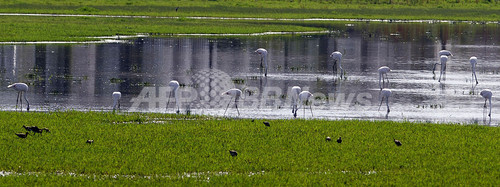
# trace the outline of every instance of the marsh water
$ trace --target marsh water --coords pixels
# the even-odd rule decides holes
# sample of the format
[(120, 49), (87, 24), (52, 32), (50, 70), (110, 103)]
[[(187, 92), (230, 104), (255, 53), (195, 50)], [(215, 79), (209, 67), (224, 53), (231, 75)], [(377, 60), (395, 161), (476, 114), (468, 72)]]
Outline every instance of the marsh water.
[[(0, 46), (0, 96), (1, 110), (16, 110), (16, 91), (6, 88), (11, 83), (26, 82), (30, 87), (26, 95), (32, 111), (77, 110), (107, 111), (112, 109), (112, 91), (122, 92), (120, 111), (159, 112), (175, 113), (177, 102), (180, 107), (180, 113), (185, 113), (250, 118), (292, 118), (290, 91), (292, 86), (300, 86), (314, 95), (309, 106), (302, 107), (298, 112), (298, 118), (407, 120), (411, 121), (469, 123), (496, 125), (500, 122), (500, 111), (497, 107), (496, 91), (500, 89), (500, 34), (499, 24), (402, 23), (340, 22), (332, 24), (330, 32), (322, 34), (302, 34), (236, 37), (227, 36), (139, 37), (114, 43), (64, 44), (32, 44), (16, 45), (8, 44)], [(388, 80), (383, 86), (393, 91), (389, 99), (390, 113), (387, 113), (385, 100), (379, 110), (379, 77), (377, 69), (382, 66), (388, 66), (393, 70), (387, 74)], [(449, 59), (443, 80), (438, 83), (440, 66), (433, 74), (432, 67), (438, 60), (438, 51), (444, 49), (449, 50), (454, 54)], [(226, 108), (234, 98), (220, 94), (230, 88), (246, 89), (244, 99), (240, 99), (237, 111), (233, 103)], [(334, 60), (328, 56), (335, 50), (343, 53), (342, 65), (346, 78), (342, 79), (334, 71)], [(257, 48), (266, 48), (268, 52), (269, 71), (267, 76), (263, 76), (260, 56), (254, 52)], [(485, 100), (478, 93), (485, 88), (493, 91), (491, 119), (484, 107)], [(471, 66), (468, 59), (475, 55), (478, 59), (476, 71), (479, 85), (472, 81)], [(180, 84), (176, 100), (168, 83), (176, 79)]]

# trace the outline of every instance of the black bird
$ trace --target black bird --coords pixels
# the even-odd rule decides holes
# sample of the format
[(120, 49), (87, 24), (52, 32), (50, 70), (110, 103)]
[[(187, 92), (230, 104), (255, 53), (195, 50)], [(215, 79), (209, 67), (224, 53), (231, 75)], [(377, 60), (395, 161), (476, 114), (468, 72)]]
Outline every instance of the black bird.
[(262, 123), (266, 125), (264, 126), (270, 127), (270, 123), (268, 121), (265, 121)]
[(43, 133), (43, 130), (35, 126), (34, 125), (31, 129), (34, 134), (38, 133), (41, 134)]
[(52, 132), (47, 128), (42, 128), (41, 130), (46, 132), (50, 132), (48, 133)]
[(32, 131), (32, 126), (27, 126), (23, 125), (23, 128), (28, 131)]
[(229, 152), (232, 157), (233, 155), (233, 157), (238, 155), (238, 153), (234, 150), (230, 150)]
[(39, 128), (36, 126), (31, 126), (31, 131), (35, 133), (33, 134), (40, 133), (40, 135), (43, 131)]
[(342, 143), (342, 138), (340, 136), (337, 140), (337, 143)]
[(175, 11), (177, 12), (179, 7), (176, 7)]
[(331, 141), (331, 137), (326, 137), (326, 141)]
[(86, 143), (91, 144), (95, 141), (90, 139), (86, 141)]
[(403, 144), (398, 140), (394, 139), (394, 143), (398, 146), (401, 146)]
[(16, 133), (17, 136), (21, 138), (26, 138), (27, 137), (29, 133), (27, 132), (25, 133)]

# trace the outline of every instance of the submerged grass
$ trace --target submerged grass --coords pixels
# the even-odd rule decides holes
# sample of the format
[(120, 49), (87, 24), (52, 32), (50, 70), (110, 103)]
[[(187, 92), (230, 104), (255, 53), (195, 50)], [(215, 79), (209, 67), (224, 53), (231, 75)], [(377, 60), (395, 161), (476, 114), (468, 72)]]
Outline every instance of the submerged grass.
[[(0, 112), (0, 151), (0, 171), (13, 172), (0, 178), (1, 183), (6, 185), (27, 184), (69, 184), (73, 185), (100, 184), (205, 184), (226, 185), (230, 184), (261, 185), (316, 185), (334, 184), (361, 185), (365, 184), (380, 185), (476, 185), (496, 186), (500, 184), (500, 158), (498, 152), (500, 145), (500, 131), (498, 127), (450, 124), (437, 124), (379, 121), (363, 121), (287, 120), (269, 120), (271, 127), (264, 126), (261, 119), (226, 119), (202, 116), (188, 116), (167, 114), (133, 113), (118, 114), (97, 112), (66, 112), (32, 113)], [(24, 132), (23, 125), (49, 128), (53, 132), (30, 136), (25, 139), (18, 138), (15, 133)], [(344, 141), (340, 143), (324, 141), (327, 135), (335, 139), (341, 135)], [(399, 147), (394, 144), (393, 138), (401, 140), (403, 145)], [(231, 157), (228, 150), (236, 150), (239, 156)], [(93, 145), (85, 143), (87, 139), (94, 139)]]

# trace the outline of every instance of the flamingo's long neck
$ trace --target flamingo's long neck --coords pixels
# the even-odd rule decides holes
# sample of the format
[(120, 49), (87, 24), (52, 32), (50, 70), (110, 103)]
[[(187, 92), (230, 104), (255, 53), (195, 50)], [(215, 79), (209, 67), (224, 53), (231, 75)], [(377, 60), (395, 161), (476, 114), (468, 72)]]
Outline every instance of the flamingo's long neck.
[(379, 85), (381, 90), (382, 88), (382, 83), (381, 85), (383, 75), (384, 74), (379, 72)]

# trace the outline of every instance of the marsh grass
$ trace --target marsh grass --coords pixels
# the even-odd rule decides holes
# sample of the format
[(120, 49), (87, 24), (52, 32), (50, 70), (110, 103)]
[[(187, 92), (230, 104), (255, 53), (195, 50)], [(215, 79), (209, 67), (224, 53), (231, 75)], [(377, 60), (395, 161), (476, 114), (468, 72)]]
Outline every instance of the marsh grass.
[[(88, 37), (123, 35), (134, 35), (140, 33), (145, 33), (156, 36), (168, 36), (172, 34), (240, 34), (288, 31), (292, 32), (307, 31), (323, 31), (331, 29), (331, 25), (324, 21), (320, 24), (300, 21), (282, 21), (192, 20), (187, 17), (235, 17), (242, 18), (246, 17), (259, 18), (343, 18), (366, 19), (405, 20), (467, 20), (480, 22), (489, 21), (499, 21), (500, 6), (495, 3), (486, 3), (464, 2), (458, 3), (439, 1), (390, 1), (395, 3), (372, 1), (358, 1), (354, 4), (350, 1), (336, 1), (335, 3), (324, 1), (217, 1), (191, 0), (167, 1), (132, 1), (128, 0), (108, 1), (70, 1), (50, 0), (46, 1), (30, 0), (20, 0), (3, 2), (0, 12), (7, 13), (79, 14), (84, 15), (127, 15), (154, 16), (150, 18), (107, 18), (85, 17), (37, 17), (15, 16), (0, 16), (0, 27), (4, 29), (0, 33), (0, 42), (47, 41), (90, 41), (98, 39)], [(173, 19), (160, 19), (155, 16), (168, 17), (177, 17)]]
[[(98, 184), (146, 184), (150, 183), (177, 184), (212, 184), (225, 185), (232, 184), (263, 185), (366, 184), (390, 185), (415, 184), (458, 185), (462, 184), (495, 186), (499, 184), (500, 168), (498, 153), (500, 137), (498, 127), (470, 125), (414, 123), (405, 122), (340, 120), (336, 121), (314, 120), (265, 120), (271, 123), (270, 127), (263, 126), (261, 119), (226, 119), (213, 117), (134, 113), (117, 114), (102, 112), (66, 112), (32, 113), (0, 112), (0, 140), (0, 170), (18, 173), (22, 175), (8, 175), (0, 178), (3, 184), (17, 184), (20, 180), (32, 185), (36, 181), (43, 181), (49, 184), (89, 184), (96, 179)], [(18, 132), (24, 132), (22, 125), (48, 127), (52, 132), (21, 139), (14, 135)], [(325, 142), (326, 135), (335, 138), (341, 135), (344, 141), (340, 144), (333, 141)], [(394, 144), (393, 138), (400, 139), (404, 145), (399, 147)], [(228, 151), (233, 149), (239, 152), (237, 157), (231, 157)], [(95, 142), (91, 145), (85, 143), (88, 138)]]
[(267, 22), (259, 22), (231, 20), (204, 20), (182, 19), (166, 19), (144, 18), (106, 18), (84, 17), (43, 17), (21, 16), (0, 16), (0, 27), (4, 28), (0, 34), (0, 41), (12, 41), (16, 42), (31, 41), (89, 41), (98, 39), (91, 37), (100, 36), (131, 35), (135, 35), (139, 33), (145, 33), (154, 36), (168, 36), (172, 34), (186, 34), (209, 33), (214, 34), (241, 33), (245, 34), (266, 32), (271, 31), (318, 31), (326, 29), (315, 27), (310, 24), (302, 23), (291, 23), (289, 24), (271, 21)]

